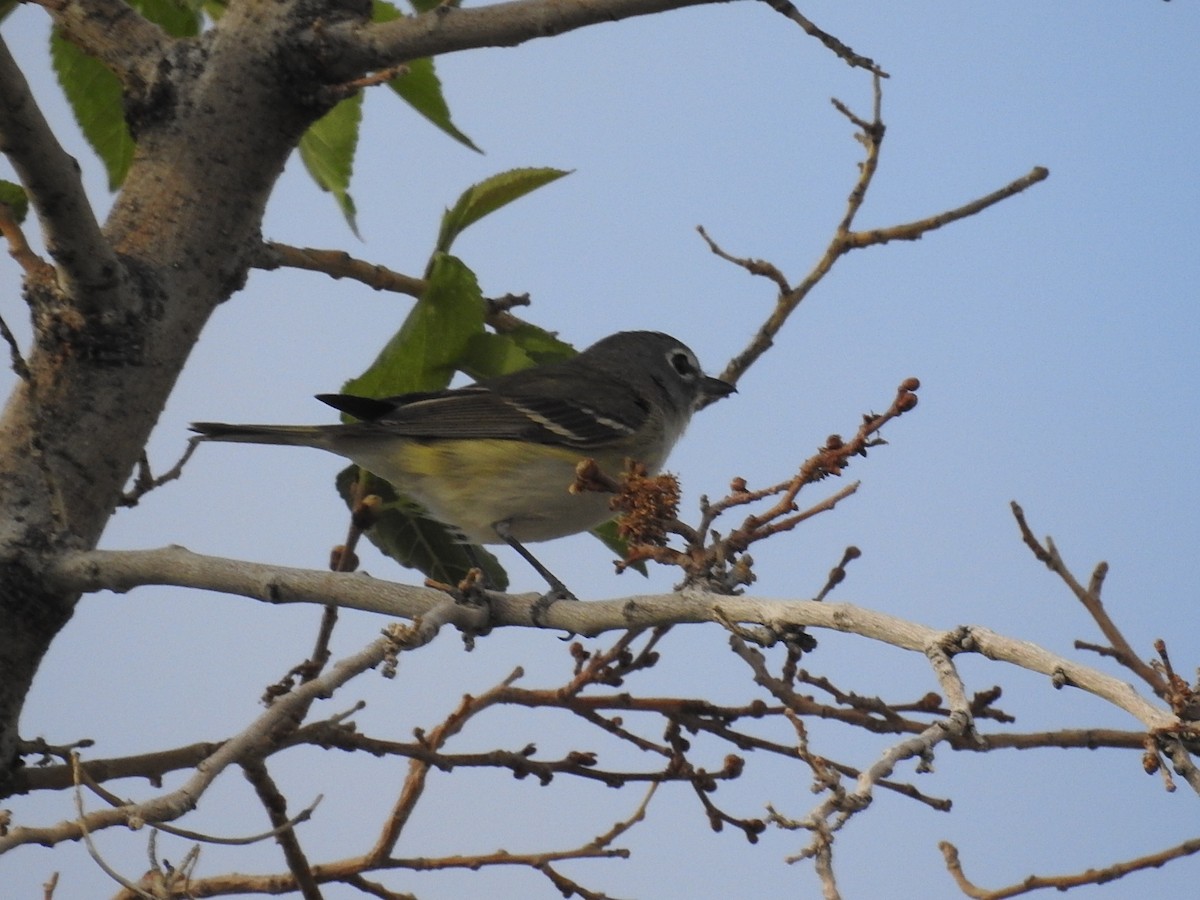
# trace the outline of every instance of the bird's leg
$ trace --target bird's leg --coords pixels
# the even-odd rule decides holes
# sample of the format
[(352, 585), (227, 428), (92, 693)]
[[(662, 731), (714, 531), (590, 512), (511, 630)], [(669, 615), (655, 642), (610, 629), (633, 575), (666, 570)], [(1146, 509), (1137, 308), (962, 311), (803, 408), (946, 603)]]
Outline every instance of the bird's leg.
[(501, 520), (492, 526), (498, 536), (528, 562), (548, 583), (550, 590), (536, 601), (531, 611), (531, 616), (535, 624), (540, 625), (542, 617), (552, 604), (560, 600), (577, 600), (573, 593), (527, 549), (511, 535), (509, 523)]

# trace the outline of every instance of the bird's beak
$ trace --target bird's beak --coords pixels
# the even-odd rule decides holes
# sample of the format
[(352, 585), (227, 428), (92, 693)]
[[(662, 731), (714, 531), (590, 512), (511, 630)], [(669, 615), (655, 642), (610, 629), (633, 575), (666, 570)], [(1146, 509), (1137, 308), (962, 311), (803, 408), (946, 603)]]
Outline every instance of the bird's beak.
[(709, 376), (705, 376), (701, 387), (702, 393), (705, 403), (713, 402), (717, 400), (725, 397), (737, 391), (736, 386), (730, 383), (714, 377)]

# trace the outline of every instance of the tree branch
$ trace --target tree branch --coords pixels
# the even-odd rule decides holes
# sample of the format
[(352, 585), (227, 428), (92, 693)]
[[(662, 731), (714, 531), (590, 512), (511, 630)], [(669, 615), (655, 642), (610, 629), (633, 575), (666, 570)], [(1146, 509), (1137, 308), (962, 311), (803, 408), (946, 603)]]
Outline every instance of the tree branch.
[(763, 260), (739, 257), (727, 253), (701, 228), (697, 229), (713, 253), (755, 275), (767, 278), (775, 284), (779, 292), (774, 309), (746, 348), (729, 362), (719, 377), (733, 383), (769, 348), (789, 317), (812, 290), (829, 273), (840, 258), (853, 250), (887, 243), (894, 240), (918, 240), (926, 233), (950, 223), (976, 214), (1001, 201), (1017, 194), (1048, 177), (1048, 170), (1037, 166), (1027, 174), (992, 192), (958, 207), (912, 222), (881, 228), (853, 230), (854, 222), (860, 211), (877, 170), (886, 127), (882, 117), (882, 73), (876, 68), (873, 72), (873, 111), (869, 120), (855, 114), (844, 104), (835, 98), (832, 104), (860, 131), (854, 136), (866, 149), (865, 158), (859, 166), (858, 176), (847, 198), (846, 208), (824, 253), (804, 278), (793, 287), (778, 267)]
[(142, 16), (132, 7), (121, 0), (34, 0), (46, 8), (68, 39), (99, 60), (127, 83), (131, 74), (138, 70), (147, 70), (167, 53), (172, 41), (160, 27)]
[(852, 67), (860, 67), (879, 74), (884, 77), (888, 77), (873, 60), (857, 53), (837, 38), (821, 29), (808, 19), (788, 0), (763, 0), (774, 10), (797, 24), (810, 36), (818, 40), (828, 49)]
[(957, 848), (947, 841), (939, 844), (947, 868), (964, 894), (976, 900), (1002, 900), (1046, 888), (1054, 888), (1061, 893), (1078, 886), (1106, 884), (1133, 872), (1149, 868), (1158, 868), (1173, 860), (1200, 852), (1200, 839), (1191, 839), (1165, 850), (1097, 869), (1091, 868), (1079, 874), (1048, 876), (1030, 875), (1020, 882), (1009, 886), (992, 890), (979, 887), (968, 879), (962, 869)]
[(275, 729), (293, 720), (299, 710), (307, 709), (314, 700), (331, 694), (340, 686), (365, 671), (385, 661), (396, 650), (396, 641), (390, 636), (377, 639), (363, 649), (341, 661), (319, 677), (298, 687), (292, 693), (280, 698), (241, 733), (223, 744), (195, 768), (195, 772), (177, 789), (141, 803), (93, 811), (74, 820), (47, 827), (15, 827), (0, 835), (0, 854), (20, 844), (37, 843), (49, 846), (68, 840), (80, 840), (84, 834), (119, 825), (134, 823), (154, 823), (176, 819), (192, 809), (214, 779), (227, 767), (255, 757)]
[(313, 52), (325, 61), (334, 80), (348, 81), (367, 71), (390, 67), (424, 57), (483, 47), (513, 47), (537, 38), (551, 37), (587, 26), (729, 0), (575, 0), (568, 4), (553, 0), (512, 0), (480, 7), (464, 8), (443, 4), (426, 13), (382, 23), (334, 25), (309, 36), (314, 43)]
[(25, 188), (40, 221), (47, 250), (56, 263), (59, 286), (79, 313), (96, 313), (117, 306), (113, 296), (121, 282), (121, 268), (94, 215), (83, 188), (77, 163), (59, 144), (34, 99), (28, 84), (4, 42), (0, 38), (0, 149), (8, 158)]
[[(1047, 675), (1057, 687), (1072, 686), (1096, 695), (1134, 716), (1148, 729), (1179, 729), (1179, 721), (1171, 712), (1148, 701), (1129, 684), (1093, 668), (1056, 655), (1028, 642), (1010, 638), (979, 626), (963, 626), (953, 631), (935, 629), (851, 604), (717, 595), (696, 590), (677, 593), (581, 603), (555, 603), (538, 619), (546, 627), (592, 636), (608, 631), (702, 622), (747, 622), (765, 624), (777, 630), (787, 626), (818, 627), (853, 633), (907, 650), (925, 653), (928, 646), (952, 647), (954, 653), (971, 652)], [(356, 573), (335, 573), (273, 566), (199, 555), (178, 547), (142, 551), (91, 551), (63, 555), (47, 574), (62, 590), (124, 592), (141, 585), (168, 584), (237, 594), (272, 603), (334, 603), (339, 606), (407, 618), (425, 616), (446, 599), (442, 592), (385, 581)], [(492, 626), (532, 626), (538, 594), (488, 594)], [(452, 623), (467, 628), (478, 623), (462, 618)]]
[(263, 245), (253, 264), (257, 269), (272, 270), (282, 267), (296, 268), (324, 273), (335, 279), (350, 278), (375, 289), (405, 294), (414, 297), (420, 297), (427, 287), (426, 281), (353, 257), (346, 251), (296, 247), (268, 240)]

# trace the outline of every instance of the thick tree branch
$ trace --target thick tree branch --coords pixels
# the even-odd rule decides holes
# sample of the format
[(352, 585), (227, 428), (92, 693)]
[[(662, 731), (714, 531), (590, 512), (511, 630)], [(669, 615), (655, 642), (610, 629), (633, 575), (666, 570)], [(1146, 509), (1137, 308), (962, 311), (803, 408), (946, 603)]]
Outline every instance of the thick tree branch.
[(148, 72), (151, 64), (162, 58), (168, 51), (172, 41), (160, 27), (142, 16), (132, 7), (121, 0), (34, 0), (46, 8), (67, 37), (87, 53), (97, 58), (128, 84), (130, 75), (140, 69)]
[(537, 38), (551, 37), (587, 26), (729, 0), (573, 0), (569, 4), (548, 0), (513, 0), (470, 9), (441, 4), (429, 12), (384, 23), (331, 26), (310, 37), (334, 79), (347, 82), (363, 72), (390, 67), (420, 58), (481, 47), (513, 47)]
[[(939, 646), (953, 653), (972, 652), (1052, 677), (1056, 687), (1073, 686), (1096, 695), (1131, 714), (1148, 729), (1180, 729), (1176, 716), (1145, 699), (1129, 684), (1093, 668), (1056, 655), (1028, 642), (1009, 638), (979, 626), (965, 626), (953, 631), (935, 629), (851, 604), (725, 596), (696, 591), (581, 603), (556, 602), (539, 620), (547, 627), (592, 636), (608, 631), (702, 622), (747, 622), (764, 624), (776, 630), (799, 626), (835, 629), (924, 654), (929, 646)], [(446, 598), (434, 590), (379, 580), (357, 573), (337, 573), (279, 567), (198, 555), (178, 547), (144, 551), (92, 551), (64, 555), (48, 574), (62, 590), (123, 592), (142, 585), (163, 584), (200, 588), (241, 595), (273, 603), (333, 603), (344, 607), (408, 618), (426, 615)], [(536, 595), (489, 594), (492, 625), (533, 626)]]
[(28, 84), (4, 42), (0, 38), (0, 149), (8, 158), (29, 195), (30, 201), (40, 221), (47, 250), (56, 263), (59, 285), (77, 310), (86, 314), (115, 307), (114, 294), (120, 285), (120, 267), (112, 249), (103, 236), (84, 191), (77, 163), (59, 144), (37, 105)]

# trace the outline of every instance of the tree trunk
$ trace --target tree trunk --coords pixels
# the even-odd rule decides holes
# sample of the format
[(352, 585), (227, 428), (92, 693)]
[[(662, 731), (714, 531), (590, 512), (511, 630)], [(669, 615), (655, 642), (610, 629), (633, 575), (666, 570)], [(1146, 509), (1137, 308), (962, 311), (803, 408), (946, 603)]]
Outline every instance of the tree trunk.
[[(315, 65), (307, 71), (283, 63), (303, 56), (284, 51), (301, 24), (295, 4), (234, 3), (217, 27), (199, 38), (177, 42), (160, 34), (141, 58), (123, 58), (130, 126), (137, 139), (136, 157), (105, 226), (88, 228), (86, 204), (73, 210), (64, 198), (81, 197), (77, 167), (53, 141), (15, 64), (0, 62), (0, 140), (30, 191), (56, 268), (25, 280), (36, 336), (23, 379), (0, 416), (0, 784), (14, 763), (21, 704), (48, 644), (69, 619), (78, 597), (53, 592), (41, 582), (48, 558), (63, 549), (94, 548), (199, 333), (213, 309), (241, 286), (260, 242), (260, 225), (270, 191), (303, 131), (338, 99), (319, 80)], [(122, 43), (122, 26), (133, 47), (150, 23), (112, 25), (104, 3), (82, 10), (69, 6), (60, 21), (71, 37), (88, 49)]]

